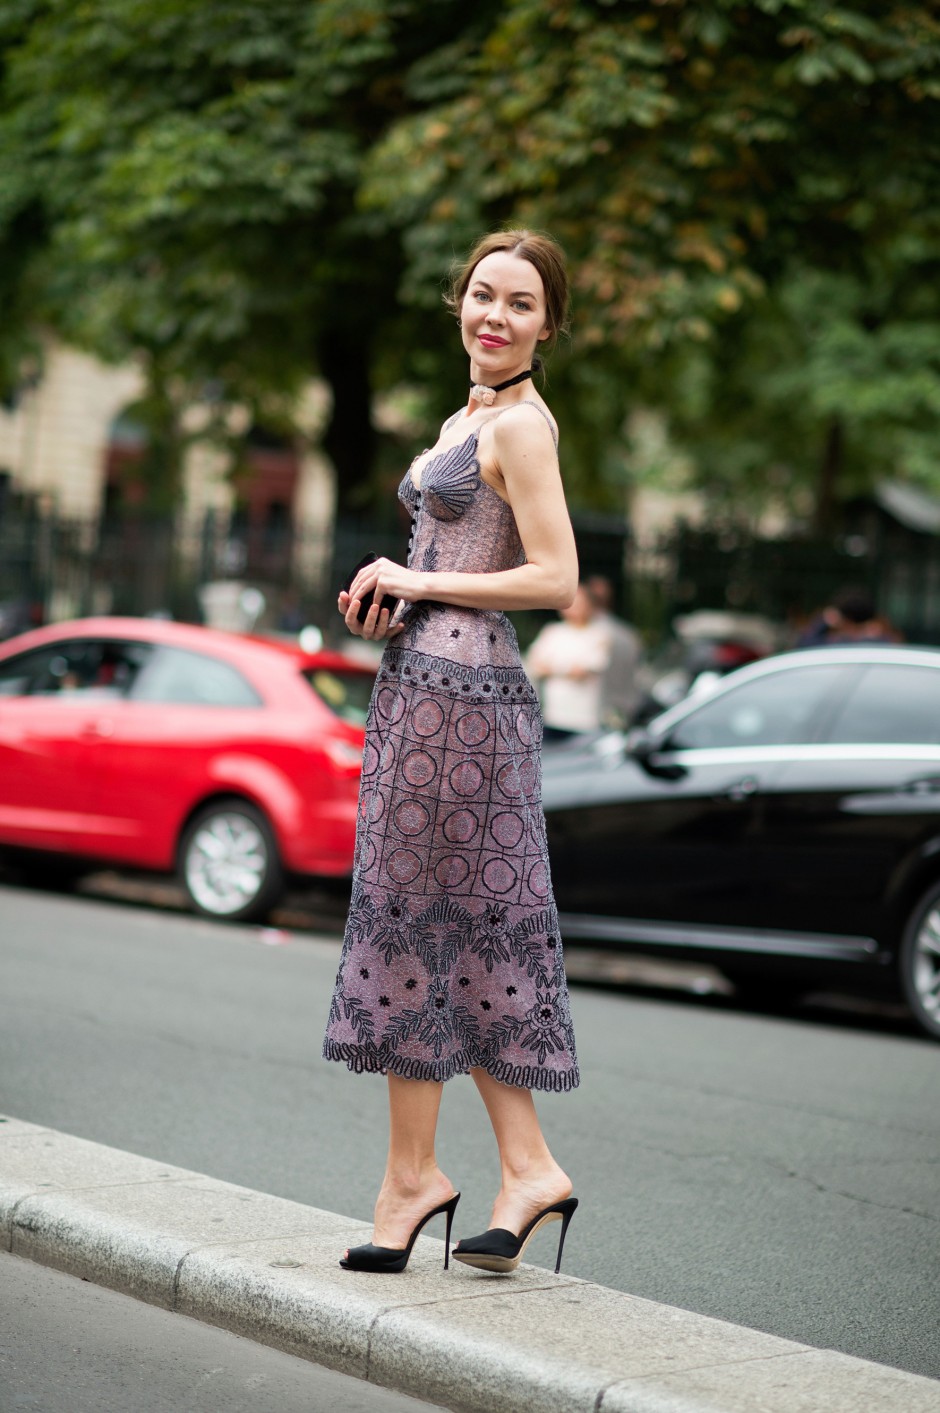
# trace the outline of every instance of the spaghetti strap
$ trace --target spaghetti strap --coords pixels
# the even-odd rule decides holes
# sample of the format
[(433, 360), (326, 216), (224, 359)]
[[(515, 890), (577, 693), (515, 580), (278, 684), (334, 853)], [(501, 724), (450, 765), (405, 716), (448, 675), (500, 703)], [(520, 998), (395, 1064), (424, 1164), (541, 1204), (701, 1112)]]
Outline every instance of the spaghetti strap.
[(551, 419), (545, 411), (538, 403), (531, 399), (522, 399), (520, 402), (511, 404), (509, 406), (496, 410), (491, 416), (486, 419), (486, 422), (493, 421), (504, 412), (514, 407), (525, 405), (533, 406), (545, 419), (547, 423), (557, 450), (558, 446), (558, 437), (556, 429)]

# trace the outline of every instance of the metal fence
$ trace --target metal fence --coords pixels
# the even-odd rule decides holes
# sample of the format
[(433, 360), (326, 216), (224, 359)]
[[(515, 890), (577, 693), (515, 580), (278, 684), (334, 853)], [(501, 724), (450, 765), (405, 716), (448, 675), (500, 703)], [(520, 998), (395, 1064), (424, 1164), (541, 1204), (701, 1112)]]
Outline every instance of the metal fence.
[(680, 528), (655, 551), (635, 552), (628, 577), (635, 593), (650, 593), (650, 584), (661, 586), (656, 603), (661, 621), (696, 608), (719, 608), (758, 614), (795, 627), (816, 613), (841, 588), (851, 585), (866, 588), (878, 609), (909, 642), (940, 644), (940, 538), (906, 531), (900, 525), (868, 523), (865, 534), (846, 532), (827, 540), (798, 537), (764, 539), (731, 530), (712, 532)]
[[(90, 613), (164, 614), (197, 622), (202, 616), (200, 590), (213, 581), (240, 581), (259, 589), (265, 597), (264, 626), (291, 627), (300, 622), (334, 625), (336, 590), (347, 572), (369, 549), (398, 559), (404, 554), (408, 529), (382, 527), (364, 519), (336, 525), (326, 532), (278, 527), (276, 531), (236, 528), (229, 519), (209, 512), (202, 516), (143, 517), (126, 511), (118, 518), (78, 520), (42, 513), (33, 505), (10, 503), (0, 509), (0, 637), (32, 622), (52, 621)], [(902, 545), (891, 539), (849, 537), (839, 544), (797, 538), (762, 540), (731, 531), (710, 533), (682, 528), (649, 546), (631, 543), (625, 523), (609, 517), (574, 515), (582, 573), (603, 573), (613, 582), (618, 609), (639, 626), (651, 643), (664, 636), (675, 614), (706, 607), (762, 614), (776, 621), (794, 623), (814, 612), (843, 584), (862, 584), (909, 641), (940, 642), (940, 542), (923, 535)], [(520, 634), (528, 640), (546, 615), (528, 615)]]

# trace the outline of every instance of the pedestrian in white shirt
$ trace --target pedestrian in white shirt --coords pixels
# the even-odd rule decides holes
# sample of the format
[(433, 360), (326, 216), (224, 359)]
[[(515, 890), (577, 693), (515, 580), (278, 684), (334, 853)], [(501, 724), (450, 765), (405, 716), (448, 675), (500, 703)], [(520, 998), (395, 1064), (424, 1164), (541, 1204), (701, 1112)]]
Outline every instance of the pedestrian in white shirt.
[(597, 729), (602, 722), (602, 683), (611, 658), (611, 632), (599, 618), (585, 586), (581, 584), (570, 607), (560, 611), (562, 621), (546, 625), (539, 633), (529, 649), (525, 662), (527, 672), (539, 689), (547, 738)]
[(643, 645), (640, 636), (632, 626), (613, 613), (613, 587), (609, 579), (601, 575), (592, 575), (587, 580), (585, 586), (595, 608), (595, 622), (608, 630), (610, 641), (610, 657), (601, 682), (601, 725), (616, 727), (628, 726), (632, 721), (643, 694), (637, 680), (637, 672), (643, 657)]

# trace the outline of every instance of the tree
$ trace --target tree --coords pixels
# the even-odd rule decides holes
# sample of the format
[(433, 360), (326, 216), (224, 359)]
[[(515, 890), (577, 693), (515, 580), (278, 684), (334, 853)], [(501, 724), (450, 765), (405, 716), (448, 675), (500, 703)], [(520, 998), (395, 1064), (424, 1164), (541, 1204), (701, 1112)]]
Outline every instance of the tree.
[[(624, 406), (640, 397), (666, 409), (694, 453), (705, 483), (728, 503), (743, 493), (765, 494), (767, 466), (787, 462), (798, 489), (811, 487), (819, 521), (825, 521), (845, 473), (860, 481), (877, 469), (940, 480), (940, 439), (936, 418), (940, 387), (940, 20), (929, 5), (866, 3), (836, 6), (817, 0), (607, 3), (603, 0), (507, 0), (457, 92), (397, 122), (369, 156), (362, 200), (399, 223), (410, 256), (405, 286), (417, 301), (454, 246), (461, 247), (481, 228), (506, 218), (557, 232), (573, 257), (578, 305), (578, 354), (561, 370), (566, 426), (580, 427), (579, 404), (590, 405), (586, 438), (598, 450), (617, 445)], [(590, 398), (602, 370), (621, 397)]]
[(335, 407), (325, 442), (338, 468), (341, 504), (358, 505), (374, 453), (370, 405), (374, 341), (382, 324), (398, 317), (394, 296), (400, 269), (399, 245), (381, 220), (357, 212), (355, 197), (362, 152), (405, 106), (409, 75), (456, 27), (456, 0), (441, 0), (430, 12), (416, 0), (236, 0), (223, 7), (187, 0), (21, 0), (5, 10), (0, 35), (5, 56), (0, 137), (13, 174), (0, 188), (0, 234), (37, 293), (33, 311), (68, 338), (113, 358), (139, 354), (160, 394), (149, 402), (176, 417), (178, 406), (211, 379), (222, 426), (226, 401), (284, 408), (301, 380), (318, 371), (332, 386)]
[(231, 399), (286, 413), (297, 382), (318, 370), (331, 382), (336, 406), (327, 437), (346, 510), (366, 504), (376, 446), (369, 413), (372, 390), (408, 377), (429, 383), (443, 412), (464, 390), (437, 292), (452, 258), (483, 229), (507, 221), (552, 229), (569, 249), (575, 274), (577, 344), (553, 362), (551, 392), (565, 423), (566, 466), (578, 497), (616, 504), (627, 470), (624, 413), (641, 401), (662, 408), (693, 453), (705, 484), (731, 504), (762, 488), (767, 466), (784, 462), (797, 491), (809, 487), (820, 519), (842, 491), (880, 467), (929, 478), (940, 463), (935, 421), (940, 229), (940, 23), (932, 6), (891, 0), (706, 0), (483, 0), (469, 11), (455, 0), (237, 0), (223, 8), (188, 0), (10, 0), (0, 16), (3, 59), (0, 141), (11, 158), (0, 181), (0, 291), (20, 298), (18, 327), (34, 312), (74, 339), (117, 357), (138, 352), (161, 387), (183, 402), (210, 378)]

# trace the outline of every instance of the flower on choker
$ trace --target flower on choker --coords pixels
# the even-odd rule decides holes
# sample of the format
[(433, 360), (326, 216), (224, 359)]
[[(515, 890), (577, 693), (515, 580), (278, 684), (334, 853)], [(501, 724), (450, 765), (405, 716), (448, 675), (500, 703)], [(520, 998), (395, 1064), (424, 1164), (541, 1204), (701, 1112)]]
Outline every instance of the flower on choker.
[(487, 406), (492, 405), (496, 399), (496, 389), (482, 385), (471, 385), (470, 392), (471, 398), (482, 403)]

